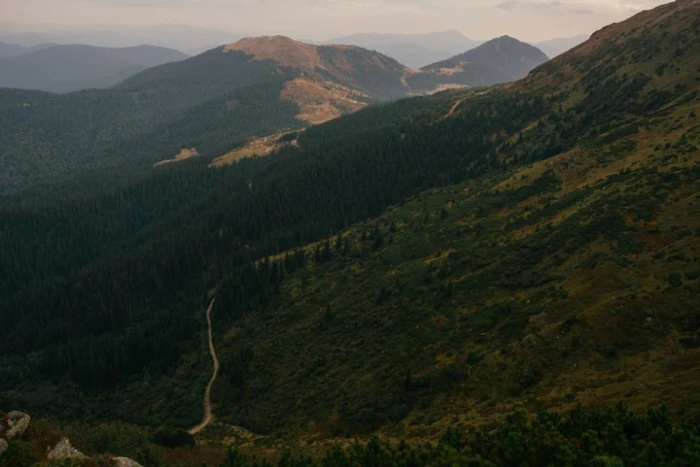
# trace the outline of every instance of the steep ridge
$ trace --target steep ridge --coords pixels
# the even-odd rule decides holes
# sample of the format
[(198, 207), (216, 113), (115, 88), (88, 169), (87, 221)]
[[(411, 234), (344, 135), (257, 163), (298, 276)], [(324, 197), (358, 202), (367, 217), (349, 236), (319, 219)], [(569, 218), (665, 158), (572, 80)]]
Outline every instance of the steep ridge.
[[(245, 84), (252, 84), (265, 79), (265, 75), (284, 73), (290, 71), (311, 74), (310, 79), (325, 80), (344, 85), (353, 90), (365, 92), (373, 98), (385, 100), (393, 96), (406, 96), (406, 84), (401, 81), (405, 68), (393, 60), (378, 53), (356, 47), (322, 46), (309, 45), (283, 36), (246, 37), (231, 44), (214, 49), (182, 63), (153, 68), (133, 77), (119, 86), (125, 89), (137, 89), (155, 84), (181, 89), (186, 85), (198, 87), (203, 85), (231, 87), (231, 80), (240, 85), (241, 78), (246, 79)], [(372, 88), (371, 83), (379, 82), (380, 87)]]
[[(664, 6), (603, 32), (603, 43), (588, 42), (536, 70), (521, 82), (489, 90), (452, 92), (371, 108), (309, 129), (271, 156), (210, 170), (210, 158), (174, 164), (111, 192), (57, 187), (12, 198), (0, 212), (0, 270), (0, 323), (7, 332), (0, 342), (0, 403), (5, 406), (25, 405), (48, 411), (44, 396), (50, 386), (57, 411), (77, 417), (118, 416), (143, 423), (191, 426), (201, 416), (188, 384), (202, 376), (190, 362), (198, 343), (192, 305), (217, 286), (216, 323), (222, 372), (212, 390), (219, 419), (264, 433), (329, 435), (384, 430), (424, 437), (440, 431), (449, 422), (492, 421), (515, 405), (561, 408), (577, 403), (608, 406), (624, 400), (638, 411), (667, 400), (673, 411), (695, 412), (698, 363), (698, 184), (697, 0)], [(77, 408), (75, 402), (76, 385), (86, 390)]]
[(358, 47), (341, 45), (315, 46), (299, 42), (283, 36), (246, 38), (224, 47), (224, 52), (239, 51), (258, 61), (271, 60), (280, 65), (310, 73), (322, 82), (327, 81), (347, 86), (348, 91), (353, 90), (363, 92), (370, 96), (384, 100), (406, 96), (409, 92), (404, 79), (407, 69), (395, 60), (381, 54)]

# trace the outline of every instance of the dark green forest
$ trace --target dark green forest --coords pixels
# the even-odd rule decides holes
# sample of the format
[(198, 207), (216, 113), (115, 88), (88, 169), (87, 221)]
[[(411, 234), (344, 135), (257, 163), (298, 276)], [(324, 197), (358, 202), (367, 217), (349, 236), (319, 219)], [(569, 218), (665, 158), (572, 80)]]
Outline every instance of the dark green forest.
[[(61, 96), (0, 89), (0, 187), (0, 287), (0, 405), (94, 421), (116, 417), (146, 425), (186, 427), (199, 416), (199, 381), (209, 369), (204, 357), (202, 309), (215, 296), (216, 339), (222, 346), (222, 379), (214, 394), (222, 420), (264, 433), (280, 433), (337, 416), (341, 422), (323, 429), (336, 436), (370, 432), (439, 407), (477, 364), (504, 378), (501, 386), (459, 390), (484, 402), (528, 399), (545, 374), (575, 365), (566, 358), (576, 352), (602, 378), (613, 373), (622, 385), (638, 368), (621, 368), (626, 357), (659, 361), (668, 355), (642, 355), (664, 346), (681, 360), (673, 384), (685, 383), (697, 344), (698, 315), (691, 308), (697, 299), (697, 262), (695, 209), (698, 169), (697, 7), (687, 0), (648, 24), (580, 55), (563, 56), (511, 86), (447, 92), (384, 104), (306, 130), (295, 117), (300, 108), (279, 98), (281, 88), (300, 73), (263, 60), (246, 69), (231, 65), (248, 58), (231, 52), (222, 66), (216, 50), (195, 58), (202, 67), (222, 67), (209, 75), (180, 63), (149, 70), (114, 89)], [(504, 424), (462, 433), (450, 431), (438, 445), (410, 446), (379, 441), (330, 450), (320, 465), (569, 465), (681, 465), (698, 457), (697, 420), (674, 425), (663, 410), (642, 416), (621, 409), (604, 412), (573, 411), (567, 415), (542, 414), (532, 422), (520, 411)], [(609, 274), (610, 306), (588, 322), (583, 298), (565, 318), (531, 304), (537, 297), (565, 301), (569, 292), (560, 285), (582, 270)], [(299, 130), (294, 141), (265, 157), (246, 159), (222, 168), (209, 167), (213, 158), (255, 136), (284, 128)], [(328, 372), (359, 372), (364, 362), (400, 373), (345, 381), (351, 394), (341, 407), (323, 406), (334, 394), (312, 384)], [(272, 382), (272, 348), (303, 339), (315, 357), (289, 366)], [(464, 361), (423, 362), (415, 371), (396, 364), (399, 349), (444, 357), (437, 343), (466, 354)], [(331, 350), (329, 329), (357, 339), (355, 360), (331, 369)], [(349, 283), (365, 308), (348, 312), (343, 322), (324, 293)], [(423, 329), (440, 322), (462, 324), (467, 331), (440, 341)], [(202, 156), (153, 169), (153, 164), (195, 146)], [(585, 325), (596, 331), (609, 327), (622, 336), (587, 335), (590, 350), (577, 333)], [(525, 357), (544, 348), (556, 363), (533, 365)], [(581, 384), (558, 399), (572, 405), (587, 388)], [(604, 402), (633, 397), (645, 388), (624, 388)], [(624, 335), (626, 317), (644, 327), (642, 333)], [(629, 287), (653, 283), (648, 295), (626, 294)], [(249, 461), (233, 451), (224, 465), (244, 465)], [(279, 465), (316, 465), (289, 455)], [(309, 353), (290, 346), (283, 355), (308, 358)], [(649, 297), (649, 312), (631, 315)], [(399, 271), (410, 260), (426, 268)], [(514, 349), (527, 337), (530, 354)], [(384, 223), (377, 220), (399, 210), (401, 216)], [(143, 393), (167, 402), (148, 405)], [(426, 417), (414, 423), (439, 429)], [(257, 341), (267, 345), (268, 355), (253, 347)], [(302, 406), (303, 398), (319, 401), (319, 406)], [(651, 396), (639, 406), (659, 406)], [(391, 87), (389, 76), (374, 93)], [(429, 313), (408, 316), (412, 308)], [(265, 331), (282, 329), (271, 339)], [(333, 337), (333, 346), (349, 342)]]
[[(358, 138), (351, 137), (310, 152), (289, 148), (270, 158), (244, 162), (233, 167), (213, 170), (198, 160), (175, 168), (163, 168), (142, 182), (115, 193), (43, 208), (2, 207), (3, 247), (3, 269), (13, 272), (2, 277), (3, 309), (15, 310), (2, 316), (4, 329), (14, 329), (4, 340), (3, 350), (15, 355), (45, 348), (46, 368), (57, 375), (71, 373), (79, 381), (107, 382), (151, 363), (151, 359), (174, 362), (160, 351), (166, 341), (179, 342), (178, 321), (172, 311), (163, 311), (170, 324), (152, 322), (160, 337), (138, 335), (148, 330), (141, 320), (152, 321), (154, 309), (173, 299), (173, 291), (195, 299), (214, 286), (234, 268), (267, 255), (305, 244), (378, 213), (407, 196), (438, 184), (473, 177), (501, 166), (496, 160), (480, 157), (488, 148), (481, 135), (509, 125), (523, 124), (547, 109), (546, 101), (524, 95), (474, 101), (474, 106), (504, 105), (499, 118), (484, 122), (477, 113), (466, 116), (471, 122), (453, 120), (418, 131), (430, 114)], [(120, 342), (135, 326), (133, 339), (151, 347), (148, 351)], [(105, 345), (103, 357), (89, 350), (97, 338)], [(471, 138), (454, 138), (465, 126), (474, 128)], [(396, 145), (402, 149), (387, 152), (384, 148)], [(60, 364), (54, 356), (66, 355)], [(453, 141), (448, 147), (440, 141)]]

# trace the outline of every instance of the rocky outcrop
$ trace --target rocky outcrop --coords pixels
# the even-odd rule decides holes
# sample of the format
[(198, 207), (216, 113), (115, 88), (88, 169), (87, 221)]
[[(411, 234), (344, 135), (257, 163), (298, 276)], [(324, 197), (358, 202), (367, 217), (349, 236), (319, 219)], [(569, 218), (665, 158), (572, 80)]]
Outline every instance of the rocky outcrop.
[(4, 415), (0, 421), (0, 437), (8, 440), (21, 436), (28, 427), (30, 423), (31, 417), (26, 413), (18, 411), (13, 411)]
[(47, 457), (50, 460), (68, 458), (87, 458), (84, 454), (72, 446), (70, 442), (67, 438), (63, 437), (56, 445), (54, 448), (49, 450)]
[(144, 467), (132, 460), (124, 457), (118, 457), (113, 459), (114, 463), (113, 464), (114, 467)]
[(5, 440), (0, 438), (0, 457), (2, 456), (4, 452), (8, 447), (8, 442)]

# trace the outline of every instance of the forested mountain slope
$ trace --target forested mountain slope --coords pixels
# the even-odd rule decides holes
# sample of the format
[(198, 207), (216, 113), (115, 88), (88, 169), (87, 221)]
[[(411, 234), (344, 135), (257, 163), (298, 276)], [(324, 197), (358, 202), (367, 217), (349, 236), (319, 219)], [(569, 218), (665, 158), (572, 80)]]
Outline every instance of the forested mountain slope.
[[(35, 183), (55, 181), (89, 169), (112, 167), (125, 171), (150, 169), (155, 162), (173, 157), (183, 148), (196, 147), (201, 155), (219, 155), (254, 134), (265, 134), (281, 128), (298, 127), (321, 122), (358, 109), (370, 102), (406, 95), (402, 66), (387, 57), (358, 48), (344, 47), (313, 47), (284, 38), (272, 38), (254, 38), (211, 50), (193, 58), (148, 69), (111, 89), (86, 91), (59, 96), (36, 92), (0, 89), (0, 191), (9, 191)], [(304, 61), (304, 52), (310, 54)]]
[(60, 186), (7, 198), (0, 208), (0, 376), (0, 405), (48, 411), (47, 397), (64, 417), (119, 418), (145, 423), (191, 426), (199, 419), (199, 390), (209, 376), (202, 314), (211, 295), (217, 297), (213, 318), (222, 373), (213, 390), (216, 417), (256, 431), (326, 436), (383, 429), (415, 437), (438, 431), (449, 421), (490, 420), (521, 402), (532, 408), (565, 406), (577, 402), (606, 405), (625, 400), (637, 409), (667, 401), (674, 412), (697, 408), (698, 316), (698, 136), (698, 0), (683, 0), (661, 7), (600, 31), (584, 44), (538, 69), (517, 84), (478, 92), (454, 92), (372, 108), (304, 131), (296, 142), (271, 155), (212, 170), (207, 157), (169, 166), (113, 190), (63, 192)]
[(95, 47), (76, 44), (56, 46), (7, 58), (0, 59), (0, 87), (30, 89), (64, 93), (86, 89), (111, 87), (131, 76), (150, 67), (161, 65), (165, 63), (186, 59), (187, 55), (176, 50), (144, 45), (135, 47), (116, 49)]
[[(531, 407), (570, 407), (575, 404), (606, 405), (622, 400), (638, 409), (668, 403), (673, 413), (686, 414), (696, 405), (700, 316), (699, 228), (700, 140), (698, 82), (694, 72), (700, 63), (696, 44), (699, 3), (687, 1), (665, 6), (595, 34), (589, 43), (543, 68), (501, 96), (524, 96), (536, 89), (549, 95), (548, 109), (531, 120), (517, 131), (507, 129), (489, 157), (494, 169), (478, 178), (428, 191), (370, 220), (299, 252), (278, 255), (257, 265), (259, 270), (233, 276), (219, 287), (220, 348), (229, 349), (219, 390), (219, 417), (261, 431), (304, 431), (309, 420), (328, 435), (398, 423), (389, 432), (414, 437), (458, 423), (490, 419), (524, 402)], [(499, 90), (490, 96), (466, 98), (447, 120), (470, 129), (467, 118), (490, 115), (479, 103), (493, 101)], [(263, 298), (244, 314), (251, 276), (261, 278)], [(486, 131), (482, 135), (499, 140), (499, 136)]]

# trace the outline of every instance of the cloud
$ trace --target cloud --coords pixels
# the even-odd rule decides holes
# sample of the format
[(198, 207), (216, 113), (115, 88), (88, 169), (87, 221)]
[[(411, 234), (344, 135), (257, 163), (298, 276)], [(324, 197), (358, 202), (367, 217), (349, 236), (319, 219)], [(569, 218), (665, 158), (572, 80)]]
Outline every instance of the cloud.
[(118, 6), (127, 6), (131, 7), (136, 6), (150, 7), (154, 6), (171, 5), (183, 4), (196, 3), (196, 1), (190, 0), (82, 0), (88, 3), (99, 3), (110, 4)]
[[(590, 33), (610, 23), (622, 20), (641, 9), (648, 9), (670, 0), (0, 0), (0, 22), (11, 22), (23, 26), (17, 31), (30, 30), (106, 30), (112, 28), (150, 27), (161, 24), (186, 25), (223, 31), (231, 35), (264, 35), (281, 34), (305, 40), (324, 40), (357, 32), (394, 33), (423, 33), (447, 30), (458, 30), (468, 37), (486, 40), (506, 34), (524, 40), (533, 41)], [(212, 38), (202, 45), (216, 45), (220, 39)], [(176, 43), (185, 43), (185, 48), (191, 40), (184, 37)], [(62, 8), (56, 8), (57, 1)]]

